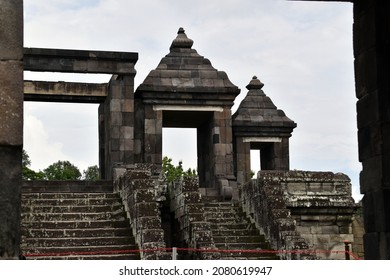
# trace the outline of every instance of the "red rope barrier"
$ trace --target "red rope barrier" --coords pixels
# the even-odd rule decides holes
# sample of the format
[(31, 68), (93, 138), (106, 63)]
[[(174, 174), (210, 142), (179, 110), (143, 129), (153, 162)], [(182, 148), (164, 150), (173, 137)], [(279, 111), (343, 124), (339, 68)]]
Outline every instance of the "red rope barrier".
[[(257, 253), (262, 254), (266, 253), (275, 254), (319, 254), (323, 253), (344, 254), (348, 254), (356, 260), (362, 260), (358, 256), (349, 251), (343, 250), (238, 250), (216, 249), (208, 249), (186, 248), (177, 248), (177, 251), (188, 251), (208, 253)], [(115, 250), (105, 251), (93, 251), (89, 252), (85, 251), (75, 252), (68, 252), (46, 253), (27, 253), (22, 256), (29, 257), (50, 257), (57, 256), (92, 255), (111, 255), (116, 254), (139, 253), (144, 252), (142, 253), (161, 251), (172, 251), (172, 248), (156, 248), (152, 249)]]

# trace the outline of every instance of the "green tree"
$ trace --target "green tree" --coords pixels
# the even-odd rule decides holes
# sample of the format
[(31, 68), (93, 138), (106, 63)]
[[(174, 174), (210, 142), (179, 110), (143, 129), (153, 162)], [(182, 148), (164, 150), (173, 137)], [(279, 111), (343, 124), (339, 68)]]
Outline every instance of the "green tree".
[(92, 166), (90, 166), (85, 170), (83, 172), (83, 179), (88, 181), (99, 180), (100, 178), (99, 171), (99, 167), (96, 165)]
[(190, 168), (186, 171), (183, 170), (182, 161), (179, 161), (178, 165), (174, 166), (172, 163), (172, 159), (165, 156), (162, 161), (162, 171), (168, 183), (169, 182), (173, 182), (184, 176), (197, 176), (197, 174), (195, 170)]
[(81, 176), (81, 174), (78, 168), (68, 161), (59, 161), (57, 162), (52, 164), (45, 169), (43, 170), (45, 177), (46, 180), (80, 180)]
[(23, 150), (22, 157), (22, 179), (25, 180), (40, 180), (44, 179), (44, 175), (42, 171), (36, 172), (34, 170), (30, 169), (31, 163), (29, 156), (25, 150)]

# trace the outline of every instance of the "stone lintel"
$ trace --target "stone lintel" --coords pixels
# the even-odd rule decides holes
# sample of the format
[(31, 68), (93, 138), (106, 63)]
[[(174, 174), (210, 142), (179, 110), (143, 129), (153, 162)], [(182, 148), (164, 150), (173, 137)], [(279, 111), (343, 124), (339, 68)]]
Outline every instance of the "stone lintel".
[(31, 101), (67, 102), (84, 103), (102, 103), (107, 96), (108, 88), (107, 84), (84, 83), (64, 82), (30, 81), (24, 81), (24, 101)]
[(80, 73), (98, 73), (134, 75), (136, 72), (134, 66), (138, 59), (138, 53), (128, 52), (95, 51), (89, 50), (76, 50), (54, 49), (32, 48), (24, 48), (24, 70), (33, 71), (40, 71)]
[(213, 112), (223, 112), (224, 108), (220, 106), (187, 106), (163, 105), (154, 105), (153, 108), (154, 111), (194, 111)]
[(280, 137), (244, 137), (243, 140), (244, 143), (259, 142), (267, 142), (269, 143), (282, 142), (282, 138)]

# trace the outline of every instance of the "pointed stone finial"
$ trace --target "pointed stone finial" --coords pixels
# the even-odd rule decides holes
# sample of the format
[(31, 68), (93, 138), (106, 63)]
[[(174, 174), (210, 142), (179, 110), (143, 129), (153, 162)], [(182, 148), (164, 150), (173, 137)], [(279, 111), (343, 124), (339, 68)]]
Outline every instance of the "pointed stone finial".
[(252, 80), (250, 82), (246, 87), (248, 90), (255, 89), (263, 89), (261, 88), (265, 85), (256, 77), (258, 76), (253, 76)]
[(178, 35), (177, 36), (173, 41), (170, 47), (170, 51), (173, 48), (191, 48), (193, 44), (193, 40), (189, 39), (185, 33), (184, 29), (181, 26), (178, 31)]

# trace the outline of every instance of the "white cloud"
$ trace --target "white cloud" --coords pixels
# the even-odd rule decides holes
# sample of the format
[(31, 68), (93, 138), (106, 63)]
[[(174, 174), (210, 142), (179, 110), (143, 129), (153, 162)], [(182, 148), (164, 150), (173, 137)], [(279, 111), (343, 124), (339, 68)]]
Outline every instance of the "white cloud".
[(92, 165), (98, 164), (98, 154), (97, 113), (97, 105), (49, 103), (36, 103), (26, 102), (25, 107), (24, 140), (24, 148), (29, 155), (32, 162), (31, 168), (35, 170), (41, 170), (53, 163), (59, 160), (67, 160), (76, 165), (82, 171)]
[(43, 123), (36, 117), (32, 115), (25, 111), (24, 124), (24, 148), (27, 152), (29, 156), (32, 163), (31, 168), (37, 171), (42, 170), (48, 166), (52, 163), (55, 162), (61, 158), (64, 158), (64, 155), (62, 151), (63, 145), (61, 142), (50, 142), (48, 134), (44, 127)]

